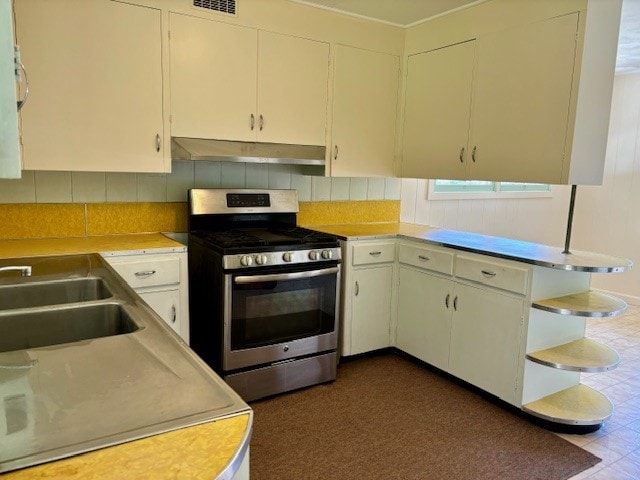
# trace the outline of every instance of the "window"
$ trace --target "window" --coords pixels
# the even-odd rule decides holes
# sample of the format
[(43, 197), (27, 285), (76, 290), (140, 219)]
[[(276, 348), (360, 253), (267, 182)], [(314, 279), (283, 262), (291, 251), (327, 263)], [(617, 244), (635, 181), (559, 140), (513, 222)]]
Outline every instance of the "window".
[(512, 182), (468, 181), (446, 180), (429, 180), (428, 193), (428, 200), (451, 199), (483, 199), (551, 197), (551, 186), (548, 184), (537, 184)]

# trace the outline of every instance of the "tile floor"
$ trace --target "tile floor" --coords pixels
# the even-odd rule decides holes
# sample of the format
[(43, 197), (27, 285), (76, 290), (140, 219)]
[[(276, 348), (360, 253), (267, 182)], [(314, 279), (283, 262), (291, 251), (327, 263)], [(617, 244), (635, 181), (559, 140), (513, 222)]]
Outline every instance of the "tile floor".
[(575, 435), (559, 434), (564, 438), (602, 458), (602, 462), (574, 477), (570, 480), (588, 479), (593, 480), (640, 480), (640, 305), (630, 305), (626, 313), (622, 316), (610, 318), (588, 320), (587, 329), (587, 336), (618, 350), (622, 360), (617, 369), (607, 372), (582, 375), (582, 383), (605, 393), (615, 406), (614, 415), (598, 431), (585, 435)]

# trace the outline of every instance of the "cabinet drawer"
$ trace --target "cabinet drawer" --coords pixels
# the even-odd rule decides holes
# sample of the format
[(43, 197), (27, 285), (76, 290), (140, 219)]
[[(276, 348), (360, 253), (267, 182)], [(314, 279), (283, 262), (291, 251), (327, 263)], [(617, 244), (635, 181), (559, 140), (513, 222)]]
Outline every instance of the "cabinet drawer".
[(135, 289), (140, 288), (176, 284), (180, 284), (180, 259), (176, 257), (164, 258), (132, 260), (130, 258), (120, 258), (108, 260), (112, 267), (122, 276), (129, 286)]
[(510, 262), (491, 259), (461, 254), (458, 254), (456, 259), (455, 272), (456, 276), (498, 288), (521, 294), (527, 294), (529, 278), (529, 268)]
[(384, 243), (373, 243), (354, 245), (353, 248), (353, 265), (373, 264), (393, 262), (395, 255), (395, 242), (386, 242)]
[(419, 245), (411, 245), (401, 244), (399, 247), (399, 262), (428, 270), (430, 270), (449, 275), (453, 275), (453, 265), (454, 253), (452, 252), (437, 248)]

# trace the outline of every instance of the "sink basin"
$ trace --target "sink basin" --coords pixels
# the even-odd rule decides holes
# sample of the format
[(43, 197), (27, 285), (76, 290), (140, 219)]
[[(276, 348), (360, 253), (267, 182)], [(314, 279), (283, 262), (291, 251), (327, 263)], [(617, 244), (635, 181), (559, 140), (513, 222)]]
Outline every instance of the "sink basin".
[(18, 284), (0, 286), (0, 310), (36, 307), (48, 305), (55, 305), (104, 299), (112, 297), (112, 293), (107, 287), (102, 279), (97, 277), (90, 277), (86, 278), (80, 278)]
[(45, 310), (26, 310), (0, 313), (0, 352), (5, 352), (70, 343), (90, 339), (131, 333), (140, 329), (120, 303), (102, 303), (93, 305), (69, 306), (61, 306)]

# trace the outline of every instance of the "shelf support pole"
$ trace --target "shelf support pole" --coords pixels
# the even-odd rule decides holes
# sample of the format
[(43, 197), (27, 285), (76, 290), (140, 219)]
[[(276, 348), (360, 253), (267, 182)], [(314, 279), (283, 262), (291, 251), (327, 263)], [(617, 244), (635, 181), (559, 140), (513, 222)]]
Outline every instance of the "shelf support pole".
[(573, 217), (574, 215), (575, 201), (577, 189), (577, 185), (572, 185), (567, 223), (567, 227), (565, 241), (565, 246), (562, 254), (570, 254), (570, 244), (572, 229)]

